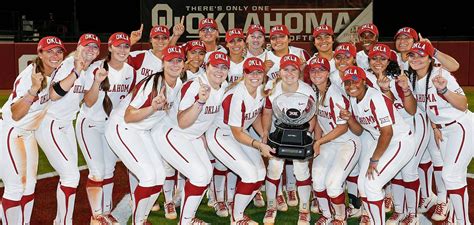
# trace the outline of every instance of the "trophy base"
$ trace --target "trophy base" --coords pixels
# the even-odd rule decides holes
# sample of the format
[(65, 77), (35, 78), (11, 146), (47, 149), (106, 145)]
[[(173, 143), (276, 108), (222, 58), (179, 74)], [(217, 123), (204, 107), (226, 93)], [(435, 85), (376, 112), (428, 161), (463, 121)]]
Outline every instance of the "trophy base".
[(276, 157), (290, 159), (296, 159), (303, 160), (312, 157), (314, 153), (312, 145), (313, 145), (313, 139), (307, 132), (307, 125), (297, 127), (293, 126), (282, 126), (282, 124), (278, 124), (275, 131), (270, 134), (268, 141), (268, 145), (276, 149), (276, 154), (274, 154)]

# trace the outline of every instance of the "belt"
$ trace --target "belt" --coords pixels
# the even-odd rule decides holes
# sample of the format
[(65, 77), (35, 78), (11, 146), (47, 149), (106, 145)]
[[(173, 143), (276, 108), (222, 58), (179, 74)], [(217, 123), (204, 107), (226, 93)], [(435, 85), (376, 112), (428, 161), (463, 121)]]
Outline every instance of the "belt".
[(439, 129), (449, 126), (458, 122), (455, 120), (454, 121), (444, 124), (435, 124), (435, 127)]

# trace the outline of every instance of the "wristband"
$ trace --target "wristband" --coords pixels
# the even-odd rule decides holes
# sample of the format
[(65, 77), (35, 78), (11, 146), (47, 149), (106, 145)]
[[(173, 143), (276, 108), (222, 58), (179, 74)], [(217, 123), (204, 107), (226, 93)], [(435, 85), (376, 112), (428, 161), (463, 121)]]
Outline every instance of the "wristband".
[(33, 101), (31, 100), (26, 99), (28, 98), (23, 98), (23, 102), (24, 101), (30, 105), (34, 104), (33, 103)]
[(412, 95), (412, 92), (408, 92), (408, 94), (404, 94), (404, 97), (408, 97)]
[(408, 89), (402, 89), (403, 92), (406, 93), (412, 90), (409, 89), (411, 88), (406, 88)]
[(255, 148), (254, 145), (255, 139), (252, 139), (251, 146), (251, 147)]
[(444, 88), (440, 90), (437, 90), (438, 94), (439, 94), (443, 95), (447, 93), (448, 89), (447, 87)]
[(196, 101), (196, 104), (197, 102), (200, 107), (201, 107), (205, 105), (207, 103), (205, 102)]
[(65, 96), (68, 92), (69, 91), (65, 91), (60, 85), (60, 82), (56, 82), (58, 83), (54, 83), (53, 86), (54, 91), (60, 96)]
[(370, 163), (378, 163), (379, 161), (380, 160), (376, 160), (372, 159), (372, 156), (370, 159)]
[(29, 95), (34, 96), (32, 97), (37, 97), (38, 95), (38, 94), (31, 91), (31, 89), (27, 89), (29, 90), (27, 91)]
[(80, 72), (79, 74), (75, 68), (74, 67), (73, 71), (76, 77), (76, 79), (78, 79), (80, 75)]

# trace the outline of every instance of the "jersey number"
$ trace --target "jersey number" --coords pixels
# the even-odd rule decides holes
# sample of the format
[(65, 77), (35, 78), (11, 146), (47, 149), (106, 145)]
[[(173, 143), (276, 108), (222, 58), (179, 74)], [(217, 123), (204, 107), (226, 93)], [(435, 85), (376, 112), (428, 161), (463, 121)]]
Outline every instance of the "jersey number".
[(437, 117), (439, 114), (438, 109), (436, 105), (432, 105), (434, 106), (429, 106), (430, 109), (433, 110), (434, 113)]

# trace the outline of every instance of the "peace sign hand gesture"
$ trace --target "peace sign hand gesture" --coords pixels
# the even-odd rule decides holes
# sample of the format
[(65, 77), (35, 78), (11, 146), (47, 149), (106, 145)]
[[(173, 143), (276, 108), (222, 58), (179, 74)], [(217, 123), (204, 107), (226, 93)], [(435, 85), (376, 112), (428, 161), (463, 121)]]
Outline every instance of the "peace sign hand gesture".
[(340, 109), (340, 115), (339, 115), (341, 119), (348, 121), (352, 116), (352, 114), (346, 109), (341, 106), (337, 103), (336, 102), (336, 106)]

